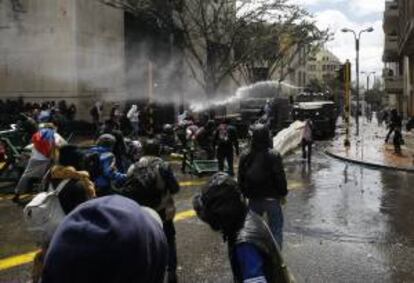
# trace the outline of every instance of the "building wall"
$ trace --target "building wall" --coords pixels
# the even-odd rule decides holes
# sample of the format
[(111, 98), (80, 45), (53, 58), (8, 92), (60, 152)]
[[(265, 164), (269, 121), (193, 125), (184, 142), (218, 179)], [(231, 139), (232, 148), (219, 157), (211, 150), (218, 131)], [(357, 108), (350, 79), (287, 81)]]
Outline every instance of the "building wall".
[(88, 118), (88, 110), (94, 99), (112, 97), (121, 98), (123, 94), (123, 12), (104, 6), (94, 1), (70, 0), (21, 0), (25, 13), (17, 13), (12, 11), (10, 1), (0, 1), (0, 70), (0, 99), (5, 99), (21, 97), (27, 101), (59, 100), (64, 99), (69, 103), (75, 103), (80, 118)]

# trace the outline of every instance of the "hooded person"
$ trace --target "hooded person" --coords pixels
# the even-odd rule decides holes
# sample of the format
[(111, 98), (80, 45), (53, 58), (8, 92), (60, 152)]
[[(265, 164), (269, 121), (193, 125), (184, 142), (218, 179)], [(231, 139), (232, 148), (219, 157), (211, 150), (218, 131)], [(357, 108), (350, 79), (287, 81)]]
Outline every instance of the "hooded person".
[(288, 193), (286, 177), (281, 156), (277, 151), (271, 149), (272, 144), (268, 127), (262, 124), (256, 124), (251, 128), (252, 134), (250, 149), (242, 154), (240, 158), (238, 174), (238, 179), (241, 190), (245, 197), (249, 199), (249, 208), (261, 216), (267, 216), (269, 226), (280, 248), (282, 247), (283, 237), (283, 213), (281, 205)]
[[(95, 188), (93, 183), (89, 178), (88, 172), (82, 170), (84, 156), (77, 146), (71, 145), (67, 145), (60, 148), (58, 164), (51, 168), (44, 181), (44, 187), (56, 189), (63, 183), (63, 187), (60, 191), (58, 195), (59, 202), (65, 215), (69, 214), (72, 211), (80, 204), (89, 200), (95, 197)], [(33, 282), (38, 282), (43, 268), (43, 259), (51, 237), (48, 236), (44, 238), (41, 244), (41, 249), (35, 256), (33, 272)], [(53, 231), (50, 232), (53, 236)]]
[(163, 282), (167, 261), (167, 245), (162, 226), (154, 213), (150, 213), (135, 202), (125, 197), (114, 195), (92, 200), (81, 205), (65, 218), (53, 237), (45, 259), (45, 265), (42, 277), (42, 283), (58, 282), (63, 283), (81, 282), (90, 283), (112, 282), (133, 283), (159, 283)]
[(126, 180), (126, 174), (119, 172), (116, 166), (116, 158), (113, 152), (116, 143), (116, 139), (113, 135), (109, 134), (104, 134), (99, 137), (97, 141), (97, 145), (89, 150), (87, 154), (86, 161), (86, 166), (87, 170), (90, 174), (92, 179), (95, 184), (98, 196), (103, 196), (112, 193), (112, 183), (120, 185)]
[(177, 262), (176, 239), (176, 232), (174, 224), (175, 211), (176, 211), (173, 195), (177, 194), (180, 189), (179, 184), (169, 163), (160, 158), (160, 142), (156, 139), (147, 139), (143, 145), (143, 156), (129, 168), (127, 174), (128, 178), (120, 192), (123, 195), (132, 199), (138, 203), (149, 207), (155, 210), (159, 215), (163, 223), (163, 228), (168, 244), (168, 283), (177, 283)]
[(221, 232), (228, 245), (228, 252), (235, 283), (245, 282), (264, 282), (268, 283), (279, 282), (293, 282), (292, 278), (286, 267), (281, 256), (278, 246), (269, 229), (261, 217), (248, 209), (247, 202), (239, 189), (236, 181), (226, 173), (220, 172), (212, 176), (208, 183), (201, 190), (201, 194), (195, 196), (193, 200), (193, 205), (198, 217), (203, 221), (210, 225), (213, 230)]

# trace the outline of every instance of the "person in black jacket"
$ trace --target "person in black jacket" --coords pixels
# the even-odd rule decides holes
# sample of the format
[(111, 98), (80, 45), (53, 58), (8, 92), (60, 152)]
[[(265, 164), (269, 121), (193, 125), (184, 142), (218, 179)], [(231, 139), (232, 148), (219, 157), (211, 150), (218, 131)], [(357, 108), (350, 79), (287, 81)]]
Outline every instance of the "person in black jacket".
[(218, 167), (219, 171), (224, 171), (224, 161), (227, 160), (228, 169), (228, 173), (232, 176), (234, 176), (233, 162), (234, 158), (234, 153), (233, 146), (238, 157), (239, 153), (239, 146), (236, 129), (230, 124), (228, 119), (224, 119), (223, 121), (217, 128), (214, 136), (213, 147), (216, 151), (216, 156), (218, 160)]
[(385, 143), (388, 143), (389, 138), (393, 132), (397, 129), (401, 129), (402, 127), (402, 118), (401, 116), (396, 109), (393, 109), (391, 112), (389, 130), (385, 139)]
[(250, 150), (242, 155), (240, 159), (238, 175), (238, 179), (242, 192), (249, 200), (249, 208), (261, 216), (267, 215), (268, 223), (273, 234), (281, 249), (283, 238), (282, 230), (283, 228), (283, 214), (281, 204), (288, 193), (287, 188), (287, 183), (281, 156), (277, 151), (271, 150), (271, 142), (269, 130), (264, 124), (257, 124), (252, 127), (252, 137)]
[[(155, 210), (159, 215), (163, 223), (163, 227), (168, 245), (168, 266), (167, 270), (168, 274), (168, 283), (174, 283), (178, 282), (176, 271), (177, 271), (177, 260), (176, 237), (176, 232), (174, 224), (174, 220), (176, 209), (173, 196), (179, 192), (180, 188), (178, 181), (169, 163), (160, 158), (161, 147), (158, 139), (147, 139), (143, 145), (144, 156), (139, 159), (136, 163), (130, 166), (127, 174), (128, 178), (126, 182), (124, 190), (121, 190), (121, 194), (134, 200), (141, 205), (149, 207)], [(145, 174), (146, 183), (141, 172), (147, 172), (141, 168), (148, 168), (147, 170), (154, 172), (154, 175)], [(154, 183), (154, 186), (149, 185)], [(151, 192), (151, 194), (144, 193)]]
[(234, 278), (234, 282), (266, 282), (271, 283), (276, 282), (281, 283), (294, 282), (292, 277), (283, 261), (282, 257), (277, 244), (271, 232), (261, 217), (248, 209), (246, 200), (239, 189), (236, 180), (225, 173), (220, 172), (212, 176), (208, 183), (201, 190), (201, 194), (195, 196), (193, 200), (193, 207), (200, 219), (210, 225), (213, 230), (221, 232), (228, 245), (228, 253)]

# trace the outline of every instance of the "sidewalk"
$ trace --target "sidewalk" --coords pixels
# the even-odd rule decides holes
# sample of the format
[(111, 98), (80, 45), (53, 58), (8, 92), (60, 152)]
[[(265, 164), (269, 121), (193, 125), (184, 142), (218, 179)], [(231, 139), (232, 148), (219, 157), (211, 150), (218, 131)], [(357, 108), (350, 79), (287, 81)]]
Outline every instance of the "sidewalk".
[(414, 173), (414, 134), (403, 132), (405, 143), (402, 147), (402, 154), (399, 156), (394, 153), (394, 147), (392, 143), (392, 134), (388, 144), (383, 143), (388, 130), (384, 126), (380, 128), (374, 118), (372, 123), (370, 123), (363, 121), (360, 126), (360, 136), (355, 138), (355, 129), (352, 128), (350, 137), (351, 147), (347, 149), (344, 146), (344, 130), (340, 125), (339, 127), (341, 134), (337, 136), (329, 147), (327, 148), (326, 153), (333, 157), (341, 159), (346, 161), (374, 167), (412, 172)]

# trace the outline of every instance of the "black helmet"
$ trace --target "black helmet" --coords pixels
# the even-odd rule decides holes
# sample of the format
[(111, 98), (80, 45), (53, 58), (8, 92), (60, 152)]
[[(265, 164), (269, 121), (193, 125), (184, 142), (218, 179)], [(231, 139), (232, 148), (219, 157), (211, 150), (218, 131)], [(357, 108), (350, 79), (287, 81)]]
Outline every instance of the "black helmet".
[(116, 139), (113, 135), (109, 134), (104, 134), (100, 136), (97, 141), (97, 145), (99, 146), (112, 148), (115, 144), (116, 143)]
[(254, 149), (267, 149), (272, 147), (271, 144), (271, 138), (269, 130), (267, 126), (263, 124), (259, 123), (254, 125), (251, 128), (252, 136), (251, 143), (251, 147)]
[(161, 148), (159, 140), (157, 139), (150, 138), (145, 141), (143, 145), (143, 149), (144, 155), (159, 156), (160, 152), (160, 148)]
[(239, 189), (236, 181), (227, 174), (222, 172), (219, 172), (212, 176), (208, 183), (203, 187), (200, 194), (195, 196), (193, 200), (193, 206), (199, 218), (210, 225), (213, 230), (221, 231), (227, 236), (236, 232), (242, 227), (247, 211), (247, 206), (244, 197)]

